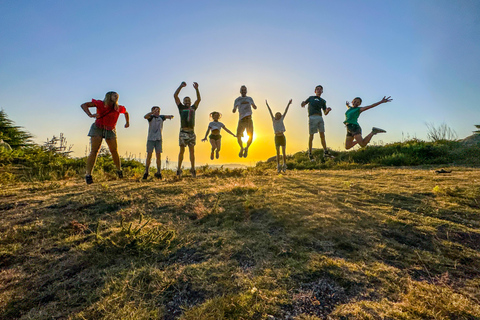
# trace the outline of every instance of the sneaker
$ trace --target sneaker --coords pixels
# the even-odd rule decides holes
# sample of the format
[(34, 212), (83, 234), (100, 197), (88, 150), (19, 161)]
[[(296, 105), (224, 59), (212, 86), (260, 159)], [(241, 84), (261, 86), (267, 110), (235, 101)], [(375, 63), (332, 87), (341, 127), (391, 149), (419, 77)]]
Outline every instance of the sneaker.
[(285, 163), (282, 168), (282, 171), (285, 173), (287, 169), (287, 165)]
[(145, 180), (147, 180), (149, 175), (148, 172), (145, 172), (142, 179)]
[(245, 159), (248, 155), (248, 150), (246, 147), (244, 150), (243, 157), (245, 157)]
[(374, 134), (383, 133), (387, 133), (385, 132), (387, 131), (380, 128), (374, 127), (373, 126), (372, 131)]
[(243, 158), (244, 150), (242, 147), (239, 153), (239, 157), (241, 158), (242, 156)]
[(117, 177), (120, 179), (123, 179), (123, 171), (121, 170), (117, 170), (116, 173), (117, 173)]
[(91, 184), (93, 183), (93, 179), (91, 175), (86, 175), (85, 178), (87, 184)]
[(282, 169), (281, 165), (277, 165), (277, 172), (280, 173), (281, 173)]
[(196, 178), (196, 170), (192, 168), (190, 171), (193, 178)]
[(176, 173), (177, 177), (180, 178), (181, 178), (182, 174), (182, 170), (178, 169)]
[(311, 162), (312, 161), (313, 162), (314, 161), (314, 157), (313, 157), (312, 153), (308, 152), (308, 156)]
[(324, 153), (324, 158), (334, 158), (334, 156), (327, 150), (325, 150)]
[(154, 175), (154, 177), (158, 179), (162, 179), (162, 175), (161, 172), (156, 172)]

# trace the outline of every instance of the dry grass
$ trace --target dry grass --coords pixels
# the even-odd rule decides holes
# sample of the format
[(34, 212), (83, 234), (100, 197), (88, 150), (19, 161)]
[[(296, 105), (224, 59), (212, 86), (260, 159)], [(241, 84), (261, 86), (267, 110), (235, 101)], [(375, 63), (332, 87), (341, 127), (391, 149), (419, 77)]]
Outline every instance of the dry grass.
[(264, 172), (240, 171), (225, 173), (207, 170), (196, 179), (186, 178), (178, 182), (167, 173), (167, 180), (142, 182), (134, 179), (119, 181), (99, 181), (88, 187), (81, 180), (4, 186), (0, 193), (0, 319), (250, 319), (460, 319), (480, 319), (480, 169), (454, 168), (450, 174), (435, 174), (432, 170), (405, 168), (352, 170), (291, 171), (279, 176), (273, 170)]

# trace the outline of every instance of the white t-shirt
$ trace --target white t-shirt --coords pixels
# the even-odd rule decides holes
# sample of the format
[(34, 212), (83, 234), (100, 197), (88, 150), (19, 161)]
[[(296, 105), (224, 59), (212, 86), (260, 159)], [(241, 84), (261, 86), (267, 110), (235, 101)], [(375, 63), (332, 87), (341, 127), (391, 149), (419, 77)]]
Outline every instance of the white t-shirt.
[(277, 121), (274, 117), (272, 120), (273, 122), (273, 126), (275, 134), (280, 133), (282, 133), (286, 131), (284, 124), (284, 118), (283, 116), (278, 120)]
[(242, 119), (247, 116), (252, 115), (252, 111), (251, 107), (254, 103), (254, 102), (252, 98), (247, 96), (245, 97), (240, 96), (235, 100), (234, 104), (234, 108), (238, 108), (239, 114), (239, 119)]
[(213, 121), (209, 123), (209, 127), (212, 131), (215, 130), (221, 130), (224, 126), (224, 124), (223, 123), (216, 121), (218, 122)]
[(166, 119), (164, 115), (159, 115), (158, 117), (156, 116), (151, 116), (148, 120), (149, 124), (148, 135), (147, 140), (155, 141), (158, 140), (162, 140), (162, 135), (163, 123), (165, 119)]

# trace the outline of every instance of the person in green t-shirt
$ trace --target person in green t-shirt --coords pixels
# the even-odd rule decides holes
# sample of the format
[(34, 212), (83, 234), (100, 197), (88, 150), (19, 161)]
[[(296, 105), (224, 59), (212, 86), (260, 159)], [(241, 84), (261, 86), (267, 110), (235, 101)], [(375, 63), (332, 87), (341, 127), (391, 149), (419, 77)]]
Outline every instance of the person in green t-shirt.
[(345, 147), (347, 150), (358, 144), (362, 147), (366, 146), (374, 135), (380, 133), (385, 133), (386, 131), (379, 128), (373, 127), (371, 132), (364, 138), (362, 136), (362, 131), (360, 126), (358, 123), (358, 119), (361, 113), (379, 105), (385, 103), (392, 101), (391, 97), (384, 96), (382, 100), (371, 105), (363, 107), (360, 107), (362, 100), (360, 97), (356, 97), (351, 103), (351, 106), (348, 101), (346, 102), (347, 110), (345, 114), (346, 118), (344, 122), (346, 126), (347, 132), (346, 136)]
[(178, 96), (182, 88), (186, 87), (186, 83), (182, 82), (175, 92), (174, 97), (176, 103), (179, 110), (181, 123), (179, 138), (179, 143), (180, 149), (178, 161), (177, 175), (180, 179), (182, 172), (181, 166), (182, 164), (186, 145), (189, 149), (191, 165), (191, 171), (192, 177), (196, 177), (194, 148), (196, 143), (196, 136), (194, 131), (195, 121), (195, 113), (201, 100), (201, 99), (198, 87), (198, 83), (194, 82), (193, 86), (196, 92), (197, 99), (192, 106), (190, 97), (185, 97), (182, 104)]

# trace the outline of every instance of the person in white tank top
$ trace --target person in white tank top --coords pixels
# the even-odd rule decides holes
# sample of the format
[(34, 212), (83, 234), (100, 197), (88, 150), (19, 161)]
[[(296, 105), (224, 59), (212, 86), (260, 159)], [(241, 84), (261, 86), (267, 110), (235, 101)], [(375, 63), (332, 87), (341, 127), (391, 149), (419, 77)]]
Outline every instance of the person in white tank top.
[[(292, 99), (290, 99), (284, 112), (283, 115), (278, 111), (274, 116), (268, 104), (266, 99), (266, 104), (272, 119), (275, 136), (276, 157), (277, 163), (277, 167), (278, 173), (282, 172), (286, 172), (287, 167), (286, 162), (286, 139), (284, 133), (286, 130), (284, 124), (284, 119), (288, 111), (289, 107), (292, 102)], [(280, 166), (280, 147), (282, 147), (283, 159), (283, 166)]]
[(214, 153), (217, 160), (219, 158), (219, 154), (221, 146), (221, 138), (220, 131), (222, 128), (227, 132), (233, 136), (236, 137), (230, 130), (226, 128), (224, 124), (218, 121), (221, 117), (221, 113), (215, 111), (210, 113), (210, 117), (213, 121), (209, 123), (209, 125), (204, 138), (202, 141), (203, 142), (207, 141), (207, 137), (210, 131), (212, 132), (209, 137), (211, 145), (212, 146), (210, 159), (214, 161)]

